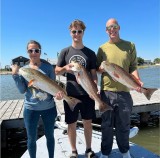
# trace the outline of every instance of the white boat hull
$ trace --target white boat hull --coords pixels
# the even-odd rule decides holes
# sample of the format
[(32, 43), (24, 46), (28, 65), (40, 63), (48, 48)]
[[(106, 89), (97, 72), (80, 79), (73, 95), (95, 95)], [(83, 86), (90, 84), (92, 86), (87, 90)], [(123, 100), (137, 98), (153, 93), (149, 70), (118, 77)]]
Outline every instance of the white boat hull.
[[(55, 138), (55, 158), (68, 158), (68, 157), (71, 152), (71, 148), (69, 144), (68, 136), (63, 134), (63, 129), (56, 128), (54, 132)], [(130, 143), (130, 152), (132, 157), (137, 158), (160, 158), (159, 156), (131, 142)], [(79, 158), (84, 158), (85, 150), (85, 145), (84, 132), (83, 128), (78, 128), (77, 131), (77, 147), (79, 155)], [(37, 140), (37, 158), (48, 158), (48, 153), (46, 145), (46, 140), (45, 136), (44, 136)], [(101, 133), (99, 132), (94, 131), (92, 135), (92, 148), (94, 152), (95, 152), (97, 156), (100, 156), (100, 151), (101, 137)], [(122, 156), (118, 149), (117, 144), (115, 138), (114, 141), (112, 151), (110, 155), (109, 154), (109, 158), (122, 158)], [(22, 156), (21, 158), (30, 158), (27, 150)]]

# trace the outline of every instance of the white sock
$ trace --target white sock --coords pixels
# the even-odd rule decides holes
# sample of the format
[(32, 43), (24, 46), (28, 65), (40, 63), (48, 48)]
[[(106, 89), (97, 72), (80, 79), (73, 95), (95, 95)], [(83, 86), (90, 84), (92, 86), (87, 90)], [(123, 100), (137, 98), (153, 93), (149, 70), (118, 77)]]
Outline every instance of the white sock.
[(130, 152), (129, 151), (125, 153), (122, 153), (123, 157), (124, 158), (131, 158)]

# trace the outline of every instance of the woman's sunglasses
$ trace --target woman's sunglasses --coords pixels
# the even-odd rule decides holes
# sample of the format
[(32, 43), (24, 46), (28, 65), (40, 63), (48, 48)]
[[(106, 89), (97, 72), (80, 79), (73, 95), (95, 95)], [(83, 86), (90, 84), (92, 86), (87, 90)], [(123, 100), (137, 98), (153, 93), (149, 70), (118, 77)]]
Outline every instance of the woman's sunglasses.
[(40, 53), (41, 49), (30, 49), (29, 48), (28, 53), (30, 53), (30, 54), (34, 52), (35, 53)]

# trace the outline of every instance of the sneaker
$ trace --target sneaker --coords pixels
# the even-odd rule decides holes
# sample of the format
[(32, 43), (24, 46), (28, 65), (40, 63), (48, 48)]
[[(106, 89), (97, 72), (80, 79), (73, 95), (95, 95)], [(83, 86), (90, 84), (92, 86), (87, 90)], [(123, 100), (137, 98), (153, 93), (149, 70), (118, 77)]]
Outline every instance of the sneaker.
[(78, 154), (77, 151), (72, 151), (72, 152), (69, 156), (69, 158), (78, 158)]
[(130, 152), (129, 151), (125, 153), (122, 153), (123, 158), (131, 158)]
[(92, 151), (86, 152), (85, 153), (85, 158), (98, 158), (95, 153), (91, 150)]
[(108, 156), (107, 155), (103, 155), (101, 152), (100, 158), (108, 158)]

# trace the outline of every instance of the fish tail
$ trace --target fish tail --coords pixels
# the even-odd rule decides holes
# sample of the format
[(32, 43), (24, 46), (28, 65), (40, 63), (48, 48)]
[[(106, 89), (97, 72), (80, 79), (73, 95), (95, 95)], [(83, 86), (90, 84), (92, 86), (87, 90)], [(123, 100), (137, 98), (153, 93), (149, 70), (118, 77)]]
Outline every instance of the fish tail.
[(100, 112), (104, 112), (109, 110), (113, 110), (112, 107), (107, 104), (103, 102), (102, 103), (99, 107)]
[(157, 90), (159, 89), (153, 88), (144, 88), (142, 91), (144, 95), (145, 95), (148, 100), (150, 100), (151, 97), (153, 93)]
[(73, 111), (76, 105), (81, 102), (79, 99), (72, 97), (67, 97), (69, 98), (65, 99), (69, 106), (72, 111)]

